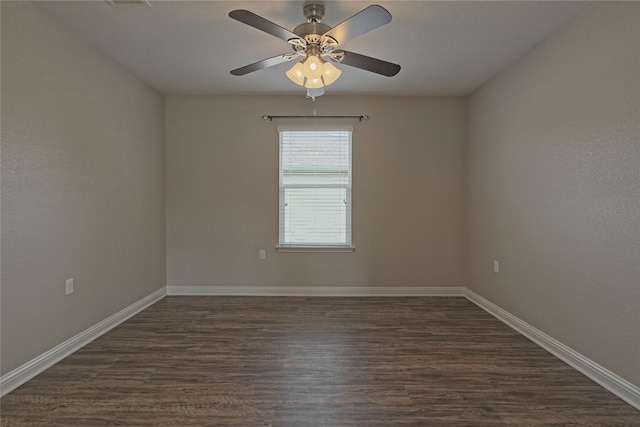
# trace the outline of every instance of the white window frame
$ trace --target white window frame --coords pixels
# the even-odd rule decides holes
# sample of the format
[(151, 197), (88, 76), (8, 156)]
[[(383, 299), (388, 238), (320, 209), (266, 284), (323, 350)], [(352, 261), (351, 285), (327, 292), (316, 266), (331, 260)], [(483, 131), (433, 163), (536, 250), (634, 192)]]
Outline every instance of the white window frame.
[[(352, 205), (353, 157), (353, 127), (341, 125), (293, 125), (289, 126), (278, 126), (278, 130), (279, 178), (279, 201), (278, 205), (279, 213), (279, 242), (275, 249), (280, 252), (352, 252), (356, 249), (353, 245), (352, 226)], [(283, 156), (281, 132), (287, 131), (347, 131), (350, 133), (349, 144), (349, 179), (347, 184), (291, 184), (285, 185), (283, 182)], [(346, 192), (346, 242), (339, 244), (325, 244), (319, 243), (311, 244), (305, 243), (285, 242), (285, 216), (284, 212), (285, 194), (285, 188), (345, 188)]]

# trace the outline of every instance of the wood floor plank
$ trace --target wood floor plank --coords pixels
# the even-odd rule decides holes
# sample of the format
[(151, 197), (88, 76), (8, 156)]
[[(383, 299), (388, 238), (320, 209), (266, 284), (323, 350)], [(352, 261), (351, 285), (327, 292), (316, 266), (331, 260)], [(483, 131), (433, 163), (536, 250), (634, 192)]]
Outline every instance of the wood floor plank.
[(498, 426), (554, 425), (640, 426), (639, 412), (462, 297), (368, 297), (364, 298), (252, 297), (167, 297), (98, 339), (0, 400), (0, 426), (269, 426), (445, 426), (449, 425)]

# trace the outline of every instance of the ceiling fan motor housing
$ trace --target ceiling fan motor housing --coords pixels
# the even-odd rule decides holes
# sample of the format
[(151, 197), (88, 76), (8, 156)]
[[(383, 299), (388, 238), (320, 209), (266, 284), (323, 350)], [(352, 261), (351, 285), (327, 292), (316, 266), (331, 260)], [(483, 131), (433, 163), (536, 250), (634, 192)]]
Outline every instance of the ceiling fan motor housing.
[(331, 30), (331, 27), (321, 22), (325, 12), (324, 6), (322, 4), (314, 3), (306, 3), (303, 9), (303, 13), (307, 20), (307, 22), (299, 25), (293, 29), (293, 33), (305, 39), (309, 45), (318, 45), (322, 43), (321, 35)]
[(331, 27), (323, 23), (317, 22), (311, 22), (304, 23), (299, 25), (294, 28), (293, 33), (303, 38), (308, 35), (321, 35), (325, 33), (331, 29)]

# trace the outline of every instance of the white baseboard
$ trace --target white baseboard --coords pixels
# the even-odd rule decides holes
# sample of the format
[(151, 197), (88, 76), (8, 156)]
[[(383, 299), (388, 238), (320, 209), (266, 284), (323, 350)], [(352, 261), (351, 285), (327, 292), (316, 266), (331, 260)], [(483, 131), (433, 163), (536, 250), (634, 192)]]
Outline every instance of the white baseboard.
[(501, 321), (563, 361), (640, 411), (640, 387), (629, 382), (579, 353), (491, 302), (470, 290), (465, 288), (465, 297)]
[(174, 296), (337, 296), (352, 297), (375, 296), (464, 296), (465, 287), (353, 287), (313, 286), (309, 287), (297, 286), (216, 286), (197, 285), (193, 286), (167, 286), (167, 295)]
[(34, 377), (107, 332), (166, 296), (166, 288), (162, 288), (157, 291), (143, 298), (104, 320), (67, 340), (44, 353), (23, 365), (0, 377), (0, 396), (4, 396), (25, 383)]

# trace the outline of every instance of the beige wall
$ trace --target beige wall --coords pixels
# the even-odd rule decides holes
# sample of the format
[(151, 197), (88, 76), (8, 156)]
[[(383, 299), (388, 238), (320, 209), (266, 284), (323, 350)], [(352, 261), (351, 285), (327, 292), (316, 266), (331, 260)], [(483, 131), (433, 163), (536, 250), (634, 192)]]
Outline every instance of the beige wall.
[[(465, 134), (466, 107), (464, 98), (412, 98), (340, 97), (331, 94), (328, 88), (328, 94), (315, 102), (305, 99), (304, 94), (286, 97), (187, 97), (171, 96), (166, 98), (167, 222), (167, 285), (373, 286), (462, 286), (462, 151)], [(353, 253), (277, 253), (274, 248), (278, 241), (278, 125), (287, 121), (263, 121), (262, 115), (311, 115), (370, 115), (370, 121), (338, 121), (353, 124), (353, 241), (357, 250)], [(267, 249), (267, 260), (258, 260), (259, 249)]]
[[(503, 308), (635, 384), (640, 382), (640, 3), (606, 3), (592, 7), (513, 66), (489, 82), (470, 98), (467, 161), (468, 287)], [(493, 259), (500, 260), (500, 273), (492, 273)]]
[[(103, 59), (64, 27), (33, 4), (2, 1), (1, 30), (2, 149), (1, 302), (2, 373), (6, 373), (153, 292), (165, 286), (163, 98), (110, 61)], [(64, 280), (71, 277), (75, 279), (75, 293), (67, 297), (64, 292)]]

